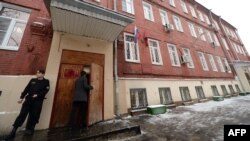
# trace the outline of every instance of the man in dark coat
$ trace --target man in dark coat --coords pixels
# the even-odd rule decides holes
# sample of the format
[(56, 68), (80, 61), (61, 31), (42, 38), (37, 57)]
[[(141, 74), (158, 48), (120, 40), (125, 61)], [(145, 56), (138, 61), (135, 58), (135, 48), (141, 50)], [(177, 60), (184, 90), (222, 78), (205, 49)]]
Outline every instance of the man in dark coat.
[(75, 90), (73, 100), (72, 110), (71, 112), (69, 124), (70, 127), (77, 127), (77, 123), (78, 124), (76, 119), (78, 119), (77, 116), (77, 110), (79, 110), (80, 116), (79, 114), (79, 119), (80, 119), (78, 127), (85, 127), (87, 126), (86, 122), (86, 118), (88, 105), (88, 97), (89, 91), (93, 89), (93, 87), (88, 84), (88, 79), (87, 81), (86, 73), (85, 71), (81, 71), (81, 76), (76, 80), (75, 85)]
[(25, 100), (23, 104), (20, 112), (13, 125), (13, 128), (9, 135), (8, 134), (7, 139), (11, 139), (15, 137), (16, 132), (18, 128), (19, 127), (23, 124), (28, 114), (28, 119), (27, 121), (25, 133), (31, 135), (33, 134), (35, 126), (39, 121), (40, 115), (42, 109), (43, 101), (45, 98), (45, 96), (49, 90), (50, 86), (49, 84), (49, 80), (45, 79), (44, 77), (45, 71), (43, 70), (38, 70), (36, 74), (36, 77), (38, 78), (32, 78), (27, 85), (22, 93), (18, 102), (20, 104), (22, 103), (24, 98), (25, 98)]

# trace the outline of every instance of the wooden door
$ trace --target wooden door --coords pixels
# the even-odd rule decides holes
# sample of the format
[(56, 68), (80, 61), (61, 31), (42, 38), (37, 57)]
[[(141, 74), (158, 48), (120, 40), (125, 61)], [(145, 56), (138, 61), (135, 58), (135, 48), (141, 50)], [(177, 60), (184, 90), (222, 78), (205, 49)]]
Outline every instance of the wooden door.
[(96, 123), (102, 120), (103, 120), (103, 67), (97, 64), (93, 63), (91, 65), (90, 81), (91, 85), (95, 88), (90, 92), (88, 107), (88, 116), (87, 121), (89, 126), (90, 125)]
[(53, 128), (58, 127), (63, 127), (67, 126), (70, 116), (70, 114), (72, 106), (73, 97), (74, 95), (75, 81), (80, 75), (80, 73), (83, 67), (82, 65), (77, 65), (61, 64), (59, 75), (58, 84), (57, 83), (56, 93), (54, 101), (53, 110), (53, 116), (51, 120), (51, 125), (49, 126)]

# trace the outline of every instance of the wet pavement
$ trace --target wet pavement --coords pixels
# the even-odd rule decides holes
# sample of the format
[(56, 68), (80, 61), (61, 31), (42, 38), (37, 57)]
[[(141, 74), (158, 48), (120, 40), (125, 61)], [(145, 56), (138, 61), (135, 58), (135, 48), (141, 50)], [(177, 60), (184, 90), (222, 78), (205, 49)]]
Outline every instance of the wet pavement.
[[(36, 131), (33, 136), (25, 136), (20, 131), (14, 141), (60, 141), (93, 140), (126, 141), (223, 141), (224, 130), (224, 125), (238, 124), (243, 124), (250, 125), (250, 95), (246, 96), (240, 96), (228, 98), (223, 101), (210, 101), (187, 106), (180, 106), (174, 109), (169, 110), (165, 114), (155, 115), (144, 114), (142, 115), (130, 117), (124, 117), (121, 119), (112, 120), (99, 123), (92, 126), (85, 130), (68, 130), (67, 128), (63, 128), (55, 130), (48, 130)], [(132, 129), (139, 126), (141, 130), (139, 132), (138, 128)]]

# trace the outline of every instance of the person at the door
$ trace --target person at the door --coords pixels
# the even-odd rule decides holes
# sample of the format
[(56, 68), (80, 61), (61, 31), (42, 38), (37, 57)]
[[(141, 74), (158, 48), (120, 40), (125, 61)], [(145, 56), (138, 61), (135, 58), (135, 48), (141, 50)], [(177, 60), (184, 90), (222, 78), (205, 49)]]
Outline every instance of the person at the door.
[[(14, 138), (17, 130), (24, 122), (27, 116), (29, 114), (26, 126), (25, 134), (27, 134), (32, 135), (34, 131), (35, 126), (38, 122), (40, 117), (40, 115), (42, 108), (43, 102), (45, 98), (45, 96), (49, 90), (50, 86), (49, 84), (49, 80), (44, 78), (45, 71), (43, 70), (38, 70), (36, 73), (36, 78), (32, 78), (27, 85), (22, 93), (21, 92), (20, 100), (18, 100), (18, 103), (21, 104), (23, 102), (22, 107), (20, 112), (15, 121), (13, 125), (13, 128), (9, 135), (8, 135), (6, 139), (10, 139)], [(24, 97), (25, 99), (24, 103), (23, 101)]]
[[(75, 90), (74, 94), (73, 101), (72, 109), (69, 122), (69, 126), (72, 128), (73, 127), (79, 127), (83, 128), (87, 126), (86, 121), (87, 110), (88, 104), (88, 95), (91, 89), (92, 91), (93, 87), (94, 86), (89, 85), (88, 82), (86, 75), (87, 74), (85, 71), (81, 71), (80, 77), (76, 80), (75, 85)], [(77, 118), (77, 112), (79, 110), (79, 115)], [(76, 119), (80, 119), (80, 121), (78, 123)]]

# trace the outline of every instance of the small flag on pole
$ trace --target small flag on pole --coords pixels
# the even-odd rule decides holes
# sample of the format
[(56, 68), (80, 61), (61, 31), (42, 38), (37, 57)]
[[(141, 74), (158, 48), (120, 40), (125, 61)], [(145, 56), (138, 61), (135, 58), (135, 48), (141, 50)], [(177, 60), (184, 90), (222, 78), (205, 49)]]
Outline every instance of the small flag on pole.
[(139, 31), (136, 25), (134, 28), (134, 42), (137, 43), (139, 38)]

